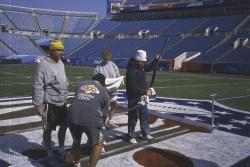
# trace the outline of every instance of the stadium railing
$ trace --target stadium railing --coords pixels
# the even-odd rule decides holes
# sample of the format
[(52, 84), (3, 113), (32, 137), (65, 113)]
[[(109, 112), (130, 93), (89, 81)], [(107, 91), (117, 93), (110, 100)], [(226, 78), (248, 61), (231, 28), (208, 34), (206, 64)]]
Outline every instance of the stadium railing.
[(212, 130), (216, 128), (215, 117), (215, 102), (226, 101), (226, 100), (239, 99), (250, 97), (250, 95), (237, 96), (233, 97), (221, 98), (216, 99), (218, 98), (216, 98), (217, 94), (212, 94), (210, 95), (211, 99), (211, 124)]

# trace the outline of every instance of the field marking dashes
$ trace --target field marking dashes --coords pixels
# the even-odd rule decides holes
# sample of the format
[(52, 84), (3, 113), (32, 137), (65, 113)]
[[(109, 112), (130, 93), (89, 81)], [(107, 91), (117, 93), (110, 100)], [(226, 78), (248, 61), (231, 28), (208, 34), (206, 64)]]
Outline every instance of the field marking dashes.
[(190, 85), (176, 85), (172, 86), (160, 87), (153, 87), (156, 88), (161, 89), (162, 88), (166, 88), (181, 87), (198, 87), (209, 86), (224, 85), (238, 84), (241, 82), (231, 82), (229, 83), (223, 83), (209, 84), (204, 84)]
[(12, 126), (17, 125), (30, 123), (34, 122), (38, 122), (41, 121), (41, 117), (36, 115), (37, 116), (30, 116), (26, 117), (18, 118), (3, 120), (0, 121), (0, 126), (3, 127)]
[(29, 108), (33, 108), (33, 105), (28, 105), (30, 106), (27, 106), (13, 107), (0, 109), (0, 115), (7, 114), (5, 113), (10, 113), (22, 110), (29, 109)]

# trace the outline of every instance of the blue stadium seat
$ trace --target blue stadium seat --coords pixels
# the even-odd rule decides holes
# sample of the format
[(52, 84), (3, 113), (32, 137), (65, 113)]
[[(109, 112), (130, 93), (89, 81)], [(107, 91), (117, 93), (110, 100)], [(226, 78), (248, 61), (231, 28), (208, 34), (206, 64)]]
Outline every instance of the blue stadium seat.
[(64, 33), (73, 34), (82, 34), (86, 31), (87, 31), (89, 27), (93, 24), (95, 20), (93, 19), (89, 19), (78, 17), (68, 17), (67, 22), (67, 24), (65, 26)]
[(5, 45), (0, 41), (0, 51), (1, 49), (0, 55), (0, 59), (10, 56), (14, 55), (16, 54)]
[(201, 36), (189, 37), (185, 38), (181, 41), (175, 46), (172, 48), (165, 51), (167, 52), (164, 52), (165, 58), (169, 59), (173, 59), (175, 58), (184, 52), (204, 52), (208, 49), (216, 44), (222, 39), (223, 39), (223, 36), (207, 36), (209, 37)]
[(121, 34), (119, 33), (130, 34), (137, 34), (136, 28), (137, 30), (139, 26), (140, 27), (143, 23), (144, 25), (144, 21), (138, 20), (140, 21), (122, 21), (121, 24), (120, 24), (113, 29), (109, 32), (107, 34), (112, 35)]
[(64, 16), (47, 15), (39, 14), (38, 13), (37, 17), (39, 24), (39, 25), (41, 29), (44, 28), (48, 28), (49, 30), (49, 32), (56, 33), (61, 33), (62, 31), (64, 19)]
[(88, 39), (78, 38), (62, 38), (62, 39), (64, 43), (64, 47), (65, 45), (64, 50), (64, 54), (66, 55), (70, 53), (76, 49), (77, 48), (78, 48), (86, 42), (88, 41)]
[(19, 30), (34, 31), (38, 31), (36, 25), (35, 20), (32, 14), (33, 13), (28, 13), (12, 11), (5, 11), (5, 12), (9, 19), (11, 19), (12, 22), (16, 25)]
[(208, 20), (198, 27), (199, 28), (194, 31), (199, 32), (205, 32), (206, 28), (211, 27), (218, 27), (218, 31), (223, 32), (227, 32), (231, 30), (243, 20), (246, 16), (244, 15), (236, 15), (234, 16), (225, 16), (209, 17)]
[(3, 42), (14, 50), (15, 50), (17, 54), (22, 55), (43, 55), (43, 54), (38, 47), (35, 46), (27, 36), (19, 34), (14, 34), (4, 33), (0, 32), (0, 40), (4, 41)]
[(120, 21), (113, 21), (105, 19), (102, 19), (93, 29), (93, 31), (101, 31), (101, 33), (106, 33), (108, 32), (119, 24), (120, 24)]
[(171, 20), (173, 21), (172, 24), (171, 24), (161, 31), (162, 34), (167, 35), (175, 35), (173, 36), (179, 35), (183, 33), (189, 33), (195, 30), (200, 23), (202, 23), (202, 22), (205, 18), (201, 17), (203, 18), (191, 18), (183, 19)]
[(9, 20), (1, 11), (0, 14), (0, 23), (1, 25), (5, 25), (9, 27), (8, 28), (12, 29), (16, 29), (16, 28)]

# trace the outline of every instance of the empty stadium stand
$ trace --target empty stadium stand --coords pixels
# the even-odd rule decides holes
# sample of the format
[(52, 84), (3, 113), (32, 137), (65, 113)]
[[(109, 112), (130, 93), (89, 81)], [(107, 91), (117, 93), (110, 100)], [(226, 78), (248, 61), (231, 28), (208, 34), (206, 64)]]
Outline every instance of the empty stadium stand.
[[(177, 0), (123, 0), (120, 5), (134, 6), (139, 6), (144, 5), (143, 11), (128, 11), (128, 19), (124, 19), (126, 15), (126, 11), (122, 11), (120, 18), (119, 13), (108, 18), (100, 19), (98, 13), (70, 12), (28, 8), (4, 5), (0, 5), (0, 47), (1, 51), (0, 56), (1, 59), (15, 55), (45, 55), (37, 45), (35, 41), (40, 38), (61, 38), (65, 44), (65, 56), (70, 59), (73, 65), (89, 66), (93, 66), (101, 60), (100, 54), (103, 49), (108, 49), (112, 52), (114, 61), (121, 67), (126, 67), (128, 59), (132, 56), (137, 49), (143, 49), (147, 51), (149, 59), (157, 53), (162, 53), (162, 62), (168, 63), (165, 67), (173, 67), (178, 60), (178, 68), (174, 68), (182, 71), (201, 72), (235, 73), (240, 74), (250, 74), (249, 63), (249, 44), (243, 47), (234, 48), (234, 42), (239, 38), (249, 39), (250, 29), (250, 9), (244, 3), (240, 4), (234, 2), (232, 6), (228, 2), (219, 6), (206, 7), (192, 7), (177, 9), (170, 5), (168, 10), (162, 11), (162, 9), (145, 12), (147, 5), (155, 5), (163, 3), (168, 4), (190, 3), (193, 1)], [(145, 17), (132, 17), (133, 12), (134, 13)]]

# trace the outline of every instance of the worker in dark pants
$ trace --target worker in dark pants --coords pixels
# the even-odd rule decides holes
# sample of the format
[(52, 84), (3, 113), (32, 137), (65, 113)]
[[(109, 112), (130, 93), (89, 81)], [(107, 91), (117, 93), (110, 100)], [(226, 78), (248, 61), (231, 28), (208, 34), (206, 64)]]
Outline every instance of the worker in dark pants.
[(89, 163), (89, 167), (95, 167), (97, 163), (100, 158), (103, 145), (103, 133), (106, 119), (108, 115), (109, 111), (109, 106), (110, 98), (108, 93), (105, 87), (104, 88), (105, 82), (105, 76), (99, 73), (93, 76), (93, 80), (81, 82), (77, 87), (75, 98), (73, 102), (70, 107), (68, 117), (69, 128), (73, 139), (73, 144), (69, 156), (71, 156), (73, 160), (74, 166), (80, 166), (80, 148), (82, 133), (86, 133), (91, 149)]
[(147, 59), (147, 55), (145, 51), (143, 50), (137, 50), (135, 56), (130, 59), (129, 62), (127, 69), (126, 76), (126, 90), (128, 102), (128, 134), (129, 142), (133, 144), (137, 144), (135, 129), (138, 119), (140, 120), (140, 125), (142, 137), (145, 140), (152, 140), (153, 138), (150, 134), (150, 129), (148, 121), (148, 114), (147, 101), (148, 97), (152, 95), (152, 93), (151, 88), (149, 88), (146, 81), (145, 72), (152, 70), (155, 66), (160, 56), (161, 55), (157, 54), (152, 62), (148, 64), (146, 64)]

